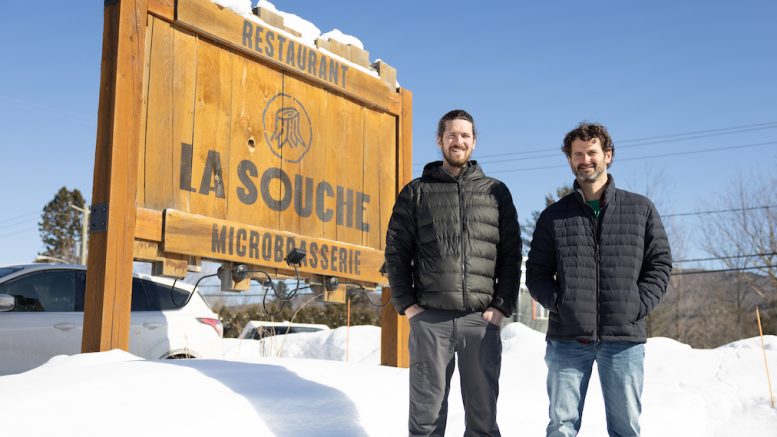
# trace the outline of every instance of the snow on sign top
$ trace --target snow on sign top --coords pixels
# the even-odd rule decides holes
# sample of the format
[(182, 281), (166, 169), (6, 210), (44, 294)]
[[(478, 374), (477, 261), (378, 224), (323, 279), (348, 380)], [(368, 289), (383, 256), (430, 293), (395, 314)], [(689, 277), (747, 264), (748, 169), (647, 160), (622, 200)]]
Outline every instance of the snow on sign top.
[[(357, 37), (345, 34), (337, 29), (322, 34), (319, 28), (312, 23), (296, 15), (278, 10), (273, 3), (265, 0), (259, 0), (254, 9), (251, 0), (210, 0), (218, 5), (231, 10), (241, 16), (255, 22), (275, 27), (287, 37), (314, 47), (363, 72), (388, 81), (398, 87), (395, 71), (381, 61), (380, 64), (371, 64), (369, 60), (369, 54), (365, 51), (362, 43)], [(389, 70), (387, 74), (381, 74), (374, 65), (381, 65), (385, 70)]]

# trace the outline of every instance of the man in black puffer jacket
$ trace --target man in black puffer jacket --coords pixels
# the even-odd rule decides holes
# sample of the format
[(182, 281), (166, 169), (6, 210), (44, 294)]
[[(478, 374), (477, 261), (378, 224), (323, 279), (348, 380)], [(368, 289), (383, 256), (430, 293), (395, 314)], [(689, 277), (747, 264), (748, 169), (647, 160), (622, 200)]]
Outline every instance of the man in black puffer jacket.
[(547, 385), (550, 402), (547, 436), (575, 436), (580, 429), (584, 402), (594, 360), (597, 364), (605, 405), (609, 436), (638, 436), (643, 382), (644, 344), (646, 340), (645, 318), (665, 295), (672, 267), (669, 244), (659, 215), (651, 201), (644, 196), (617, 189), (607, 170), (614, 156), (614, 148), (606, 128), (598, 124), (582, 123), (567, 134), (562, 148), (576, 177), (574, 191), (543, 211), (536, 224), (527, 263), (527, 285), (533, 298), (550, 311), (545, 359), (548, 367)]
[(486, 177), (476, 162), (468, 160), (477, 142), (473, 118), (464, 110), (454, 110), (443, 116), (438, 125), (437, 141), (445, 160), (427, 164), (421, 177), (410, 182), (400, 193), (394, 207), (387, 232), (386, 263), (393, 303), (399, 313), (407, 316), (411, 327), (409, 344), (410, 362), (410, 405), (409, 432), (411, 436), (444, 436), (447, 417), (447, 397), (454, 368), (454, 352), (458, 357), (462, 394), (465, 410), (466, 436), (499, 436), (496, 413), (501, 356), (500, 328), (503, 317), (510, 316), (515, 309), (520, 278), (521, 244), (517, 215), (509, 190), (501, 181)]

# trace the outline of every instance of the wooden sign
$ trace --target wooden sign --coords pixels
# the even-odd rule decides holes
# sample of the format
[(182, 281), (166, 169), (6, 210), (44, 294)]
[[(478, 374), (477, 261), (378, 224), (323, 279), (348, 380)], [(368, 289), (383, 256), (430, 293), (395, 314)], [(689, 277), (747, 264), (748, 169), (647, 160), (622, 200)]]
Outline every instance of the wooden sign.
[(310, 238), (287, 232), (252, 226), (184, 213), (168, 209), (165, 214), (164, 248), (170, 252), (191, 254), (205, 258), (226, 260), (251, 265), (260, 265), (272, 268), (289, 269), (283, 258), (294, 248), (305, 250), (307, 255), (301, 262), (300, 269), (320, 275), (359, 280), (365, 280), (376, 283), (382, 280), (379, 270), (383, 262), (383, 252), (363, 246), (318, 238)]
[[(400, 181), (399, 133), (409, 97), (381, 79), (377, 72), (369, 73), (339, 57), (300, 42), (283, 29), (243, 17), (208, 0), (177, 1), (173, 21), (168, 14), (149, 15), (145, 46), (147, 50), (143, 94), (145, 120), (140, 139), (136, 202), (139, 208), (161, 212), (167, 209), (219, 220), (224, 229), (255, 229), (283, 233), (285, 240), (303, 242), (325, 240), (360, 249), (355, 253), (372, 255), (356, 273), (336, 270), (328, 273), (378, 285), (386, 280), (378, 272), (389, 217)], [(160, 248), (163, 253), (193, 255), (212, 260), (238, 261), (273, 267), (278, 265), (261, 257), (252, 259), (211, 250), (210, 228), (205, 239), (188, 239), (185, 246), (176, 243), (185, 239), (166, 236), (170, 226), (166, 221)], [(322, 274), (313, 259), (300, 268), (303, 273)]]
[[(398, 191), (411, 179), (412, 93), (396, 87), (396, 70), (381, 61), (371, 65), (366, 51), (332, 41), (305, 42), (270, 11), (258, 10), (258, 16), (244, 17), (209, 0), (106, 0), (100, 103), (89, 247), (83, 351), (128, 348), (132, 259), (155, 262), (154, 274), (181, 277), (204, 259), (225, 263), (244, 263), (260, 268), (289, 270), (282, 260), (292, 247), (305, 248), (308, 255), (299, 268), (303, 276), (334, 276), (366, 285), (385, 285), (386, 278), (380, 275), (387, 223)], [(384, 355), (383, 364), (407, 365), (403, 354)], [(383, 326), (399, 326), (397, 313), (385, 312)], [(394, 317), (393, 325), (385, 323), (385, 317)]]

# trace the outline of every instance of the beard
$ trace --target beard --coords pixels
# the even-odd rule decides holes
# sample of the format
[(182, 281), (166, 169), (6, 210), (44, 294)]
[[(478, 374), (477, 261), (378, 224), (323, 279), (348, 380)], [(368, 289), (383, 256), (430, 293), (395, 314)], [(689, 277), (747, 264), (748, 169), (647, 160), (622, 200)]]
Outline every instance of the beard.
[(443, 153), (443, 157), (446, 163), (452, 167), (457, 168), (461, 168), (466, 166), (470, 156), (471, 156), (471, 150), (469, 154), (465, 152), (462, 157), (462, 155), (451, 153)]
[(576, 178), (579, 183), (590, 183), (594, 182), (599, 179), (604, 172), (604, 168), (596, 164), (593, 168), (594, 171), (591, 173), (585, 173), (583, 170), (586, 168), (583, 166), (578, 166), (577, 168), (573, 168), (573, 173), (575, 174)]

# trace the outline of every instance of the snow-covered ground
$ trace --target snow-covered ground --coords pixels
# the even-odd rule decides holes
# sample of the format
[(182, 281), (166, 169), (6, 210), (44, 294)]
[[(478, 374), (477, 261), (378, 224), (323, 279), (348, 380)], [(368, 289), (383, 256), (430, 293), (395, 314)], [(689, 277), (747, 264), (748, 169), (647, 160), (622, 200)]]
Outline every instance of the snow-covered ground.
[[(122, 351), (56, 357), (46, 364), (23, 374), (0, 377), (0, 436), (116, 436), (209, 435), (314, 437), (329, 436), (406, 436), (407, 404), (407, 370), (379, 366), (380, 328), (364, 326), (305, 334), (296, 334), (261, 341), (226, 339), (223, 360), (146, 361)], [(643, 437), (700, 436), (777, 436), (777, 409), (771, 408), (760, 338), (747, 339), (712, 350), (698, 350), (666, 338), (651, 338), (647, 345), (646, 374), (642, 421)], [(543, 335), (515, 322), (502, 330), (504, 349), (498, 417), (502, 435), (543, 436), (547, 414)], [(606, 432), (603, 403), (595, 372), (585, 409), (581, 436), (605, 436)], [(464, 429), (459, 384), (454, 375), (447, 435), (462, 435)], [(777, 377), (777, 336), (766, 336), (767, 357), (772, 377)]]

